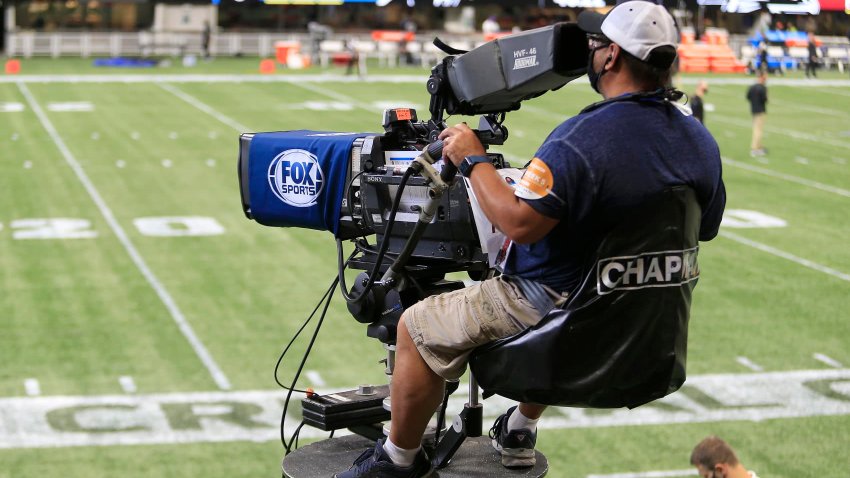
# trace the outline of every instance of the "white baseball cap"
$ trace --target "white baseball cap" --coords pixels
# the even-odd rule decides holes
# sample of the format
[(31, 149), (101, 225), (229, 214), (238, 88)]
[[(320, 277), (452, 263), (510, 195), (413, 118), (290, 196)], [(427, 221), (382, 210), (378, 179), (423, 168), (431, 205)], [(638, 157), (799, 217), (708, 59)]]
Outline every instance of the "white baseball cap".
[[(578, 15), (578, 26), (587, 33), (602, 34), (627, 52), (641, 60), (662, 68), (668, 68), (673, 62), (678, 41), (677, 28), (673, 18), (663, 6), (645, 0), (630, 0), (617, 5), (605, 15), (587, 10)], [(658, 47), (671, 46), (674, 52), (671, 57), (668, 48), (666, 54), (653, 53)]]

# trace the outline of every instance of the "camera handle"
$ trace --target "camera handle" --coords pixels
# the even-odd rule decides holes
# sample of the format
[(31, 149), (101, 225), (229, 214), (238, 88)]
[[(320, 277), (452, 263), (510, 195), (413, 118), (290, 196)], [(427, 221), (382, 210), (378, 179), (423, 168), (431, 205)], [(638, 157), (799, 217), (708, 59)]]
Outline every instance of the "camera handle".
[(430, 185), (428, 193), (430, 199), (420, 211), (419, 218), (402, 251), (381, 279), (381, 283), (392, 286), (400, 279), (404, 268), (426, 228), (432, 221), (437, 210), (442, 196), (449, 188), (450, 183), (456, 174), (457, 170), (451, 162), (447, 162), (440, 174), (432, 165), (442, 157), (443, 140), (437, 140), (426, 147), (423, 151), (413, 162), (410, 167), (417, 173), (421, 173), (429, 179)]

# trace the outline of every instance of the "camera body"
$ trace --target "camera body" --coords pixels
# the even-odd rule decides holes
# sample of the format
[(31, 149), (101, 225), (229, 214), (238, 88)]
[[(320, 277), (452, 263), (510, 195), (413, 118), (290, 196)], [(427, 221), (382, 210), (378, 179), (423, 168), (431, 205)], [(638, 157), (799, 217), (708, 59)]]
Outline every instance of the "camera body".
[[(394, 325), (405, 308), (428, 295), (464, 286), (442, 280), (447, 272), (467, 271), (473, 279), (480, 279), (490, 271), (488, 257), (478, 235), (467, 182), (454, 176), (455, 168), (450, 163), (442, 173), (440, 132), (445, 128), (444, 115), (482, 115), (476, 134), (485, 146), (503, 144), (509, 134), (503, 124), (506, 112), (518, 109), (523, 101), (561, 87), (586, 72), (588, 53), (586, 35), (575, 24), (561, 23), (499, 38), (467, 52), (452, 49), (436, 39), (434, 43), (449, 54), (432, 69), (426, 85), (430, 98), (428, 121), (419, 121), (415, 110), (403, 107), (384, 111), (382, 133), (351, 133), (308, 130), (241, 134), (238, 170), (243, 211), (248, 218), (266, 226), (307, 228), (332, 231), (337, 240), (353, 240), (356, 249), (346, 266), (370, 272), (360, 274), (348, 295), (344, 282), (340, 244), (340, 277), (351, 314), (359, 321), (370, 324), (367, 334), (389, 344), (395, 340)], [(487, 153), (496, 168), (507, 166), (500, 154)], [(369, 245), (366, 237), (375, 234), (380, 248)]]

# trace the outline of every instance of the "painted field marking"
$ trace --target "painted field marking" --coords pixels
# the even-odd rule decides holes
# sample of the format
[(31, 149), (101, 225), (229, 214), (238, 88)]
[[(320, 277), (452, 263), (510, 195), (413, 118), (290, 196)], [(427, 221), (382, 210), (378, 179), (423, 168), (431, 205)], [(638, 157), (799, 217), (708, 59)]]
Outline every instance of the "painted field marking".
[(377, 111), (373, 104), (365, 103), (357, 101), (355, 98), (309, 83), (297, 83), (296, 85), (301, 88), (336, 100), (343, 103), (347, 103), (365, 111), (372, 113)]
[(55, 112), (87, 112), (94, 111), (94, 105), (89, 102), (82, 101), (80, 102), (53, 102), (47, 104), (47, 110)]
[(812, 269), (827, 274), (845, 281), (850, 281), (850, 274), (845, 273), (800, 257), (758, 242), (750, 240), (736, 234), (726, 231), (720, 231), (719, 234), (721, 236), (765, 252), (769, 253)]
[(139, 140), (141, 137), (140, 133), (136, 131), (132, 131), (134, 132), (131, 132), (131, 139), (135, 140)]
[(179, 134), (176, 132), (172, 132), (174, 131), (170, 132), (168, 136), (170, 140), (175, 140), (179, 138)]
[(760, 156), (755, 158), (755, 161), (762, 164), (769, 164), (769, 160), (768, 158), (763, 156)]
[[(287, 396), (284, 390), (260, 390), (256, 391), (218, 391), (151, 394), (117, 394), (101, 396), (52, 396), (0, 398), (0, 449), (153, 444), (179, 444), (209, 442), (262, 441), (278, 440), (280, 435), (281, 401)], [(585, 428), (632, 427), (740, 421), (757, 422), (768, 420), (828, 416), (850, 416), (850, 369), (820, 369), (781, 372), (692, 375), (679, 391), (661, 399), (635, 409), (595, 410), (576, 408), (553, 408), (538, 426), (544, 430)], [(484, 401), (484, 419), (494, 419), (515, 402), (495, 396)], [(468, 398), (462, 394), (456, 394), (449, 401), (449, 410), (461, 410)], [(300, 413), (294, 412), (285, 418), (285, 430), (292, 431), (301, 421)], [(327, 433), (311, 427), (302, 429), (301, 438), (325, 438)], [(328, 389), (322, 388), (316, 391), (321, 394), (336, 392), (344, 388)]]
[(120, 168), (124, 168), (126, 166), (126, 162), (123, 160), (117, 160), (116, 163), (116, 167)]
[(836, 116), (846, 118), (850, 118), (850, 114), (845, 111), (838, 110), (813, 106), (799, 103), (782, 101), (773, 99), (770, 100), (773, 106), (779, 106), (785, 109), (793, 109), (811, 112), (824, 115)]
[(24, 385), (25, 391), (28, 396), (37, 396), (41, 395), (40, 382), (36, 379), (32, 378), (24, 379)]
[(845, 158), (836, 157), (833, 157), (832, 160), (834, 162), (837, 164), (844, 165), (848, 162), (847, 161)]
[(216, 165), (216, 160), (211, 158), (208, 158), (205, 162), (205, 164), (209, 167), (215, 167)]
[(24, 160), (23, 167), (25, 169), (31, 169), (33, 165), (32, 161), (26, 160), (25, 162)]
[(846, 197), (850, 197), (850, 191), (837, 187), (802, 178), (796, 176), (778, 172), (731, 159), (727, 157), (722, 157), (723, 163), (753, 172), (763, 174), (777, 179), (781, 179), (835, 194)]
[(12, 102), (8, 102), (4, 103), (0, 103), (0, 113), (20, 112), (24, 111), (25, 107), (22, 103)]
[(748, 358), (743, 356), (736, 357), (736, 362), (751, 370), (756, 372), (760, 372), (765, 371), (763, 367), (757, 364)]
[(86, 173), (64, 142), (56, 129), (24, 83), (18, 81), (17, 86), (66, 161), (84, 187), (117, 238), (143, 276), (163, 303), (181, 332), (190, 344), (199, 358), (207, 369), (220, 389), (227, 390), (231, 388), (230, 382), (198, 337), (170, 294), (149, 267), (118, 221), (115, 216)]
[(19, 138), (20, 137), (18, 133), (13, 133), (11, 137), (11, 141), (17, 141)]
[[(378, 111), (382, 111), (386, 109), (397, 108), (409, 108), (417, 110), (417, 112), (422, 111), (426, 111), (428, 108), (423, 105), (404, 100), (392, 101), (383, 101), (378, 101), (372, 102), (372, 106)], [(516, 133), (515, 131), (511, 131), (511, 133)]]
[(824, 354), (820, 353), (814, 353), (813, 358), (835, 368), (843, 368), (843, 364), (832, 358)]
[(698, 475), (697, 469), (688, 469), (686, 470), (649, 471), (643, 472), (631, 472), (608, 474), (595, 474), (587, 475), (586, 478), (678, 478)]
[(805, 165), (811, 164), (807, 158), (798, 156), (794, 159), (797, 163)]
[(162, 166), (166, 168), (168, 168), (172, 167), (173, 164), (171, 160), (169, 159), (163, 159), (161, 162)]
[(215, 139), (218, 137), (218, 133), (215, 131), (210, 131), (208, 134), (208, 138), (211, 139)]
[(118, 381), (124, 391), (129, 394), (137, 393), (137, 387), (132, 377), (130, 376), (120, 376)]
[(845, 91), (834, 89), (826, 89), (821, 91), (823, 91), (823, 92), (840, 96), (849, 97), (850, 97), (850, 93), (845, 92)]
[(224, 115), (192, 96), (169, 84), (158, 83), (158, 86), (163, 89), (176, 96), (185, 102), (206, 113), (223, 123), (231, 127), (239, 132), (248, 132), (254, 130)]
[[(846, 149), (850, 148), (850, 142), (833, 139), (828, 136), (817, 135), (790, 129), (770, 126), (766, 126), (765, 131), (775, 134), (787, 136), (797, 139), (808, 141), (821, 144), (826, 144)], [(730, 116), (720, 115), (715, 116), (726, 124), (730, 124), (736, 126), (749, 129), (753, 126), (750, 121), (738, 119)]]
[(321, 386), (326, 386), (326, 383), (318, 371), (312, 370), (304, 372), (306, 377), (313, 385), (323, 387)]

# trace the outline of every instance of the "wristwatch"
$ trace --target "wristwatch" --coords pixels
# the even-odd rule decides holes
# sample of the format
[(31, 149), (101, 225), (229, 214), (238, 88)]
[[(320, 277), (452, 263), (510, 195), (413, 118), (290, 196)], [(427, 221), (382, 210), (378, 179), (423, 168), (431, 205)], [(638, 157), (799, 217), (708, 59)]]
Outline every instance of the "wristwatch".
[(474, 155), (472, 156), (466, 156), (463, 161), (459, 164), (458, 171), (465, 177), (469, 177), (473, 168), (476, 164), (485, 162), (492, 163), (489, 157), (485, 155)]

